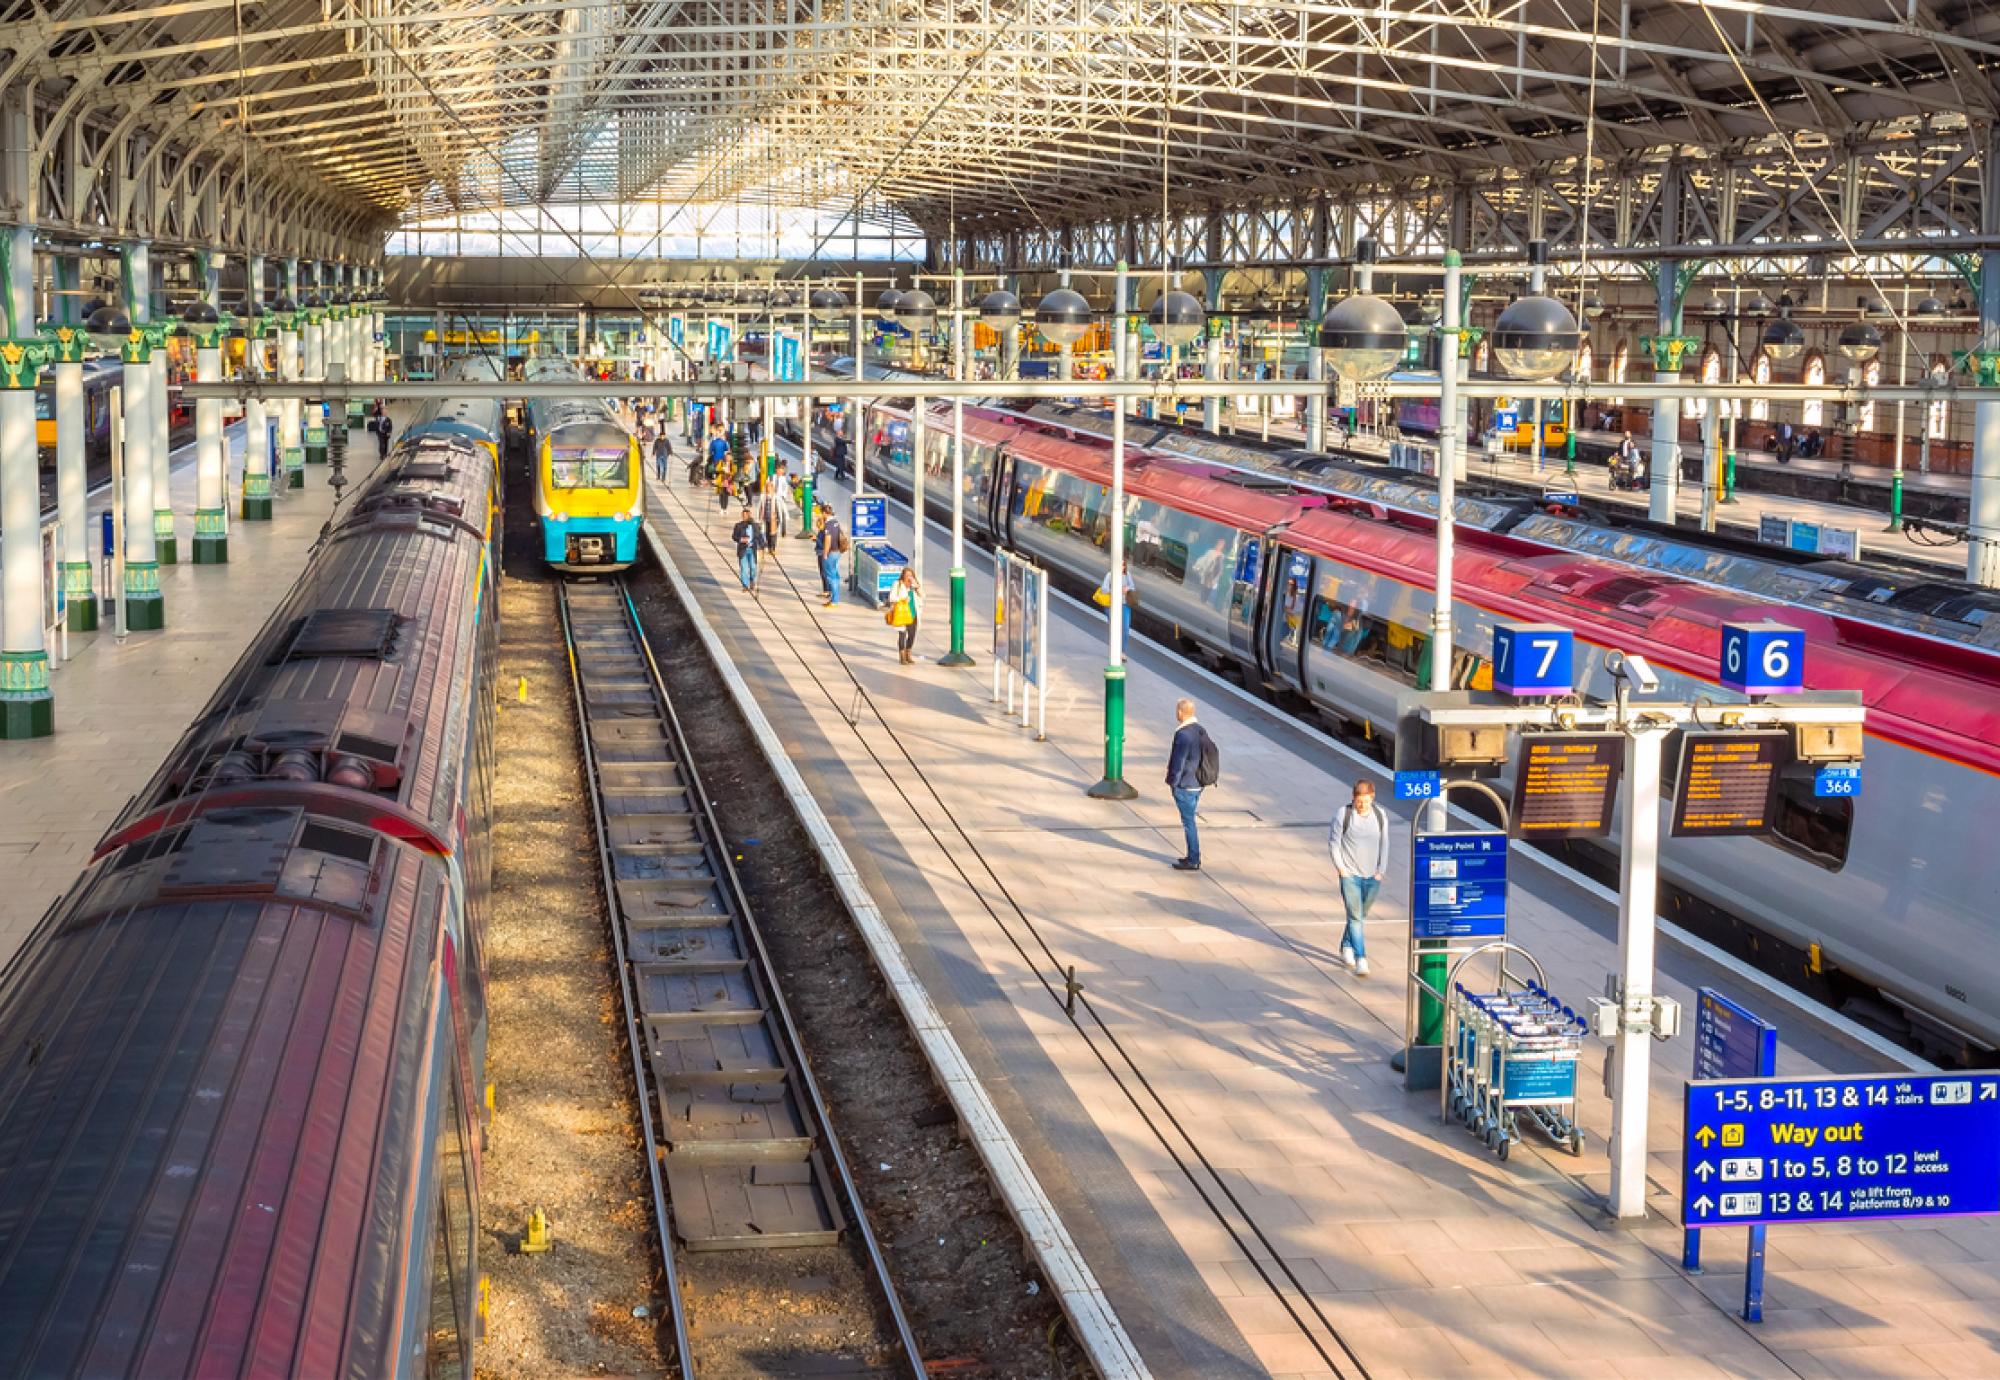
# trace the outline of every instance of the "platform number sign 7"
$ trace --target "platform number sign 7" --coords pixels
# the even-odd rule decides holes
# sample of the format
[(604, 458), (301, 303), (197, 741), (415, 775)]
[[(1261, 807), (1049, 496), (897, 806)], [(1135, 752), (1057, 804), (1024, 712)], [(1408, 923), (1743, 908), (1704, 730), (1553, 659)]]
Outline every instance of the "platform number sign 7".
[(1563, 695), (1573, 690), (1574, 636), (1570, 629), (1544, 624), (1531, 625), (1502, 623), (1495, 626), (1493, 648), (1493, 683), (1498, 690), (1512, 695)]
[(1805, 638), (1802, 630), (1771, 622), (1748, 624), (1724, 623), (1723, 627), (1720, 681), (1725, 688), (1752, 695), (1800, 692), (1803, 688)]

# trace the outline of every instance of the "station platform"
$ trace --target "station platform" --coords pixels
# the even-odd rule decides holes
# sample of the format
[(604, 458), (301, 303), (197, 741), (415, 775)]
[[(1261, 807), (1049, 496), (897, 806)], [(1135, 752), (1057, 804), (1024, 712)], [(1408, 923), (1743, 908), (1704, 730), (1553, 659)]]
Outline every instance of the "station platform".
[[(289, 591), (334, 503), (326, 465), (307, 466), (304, 490), (274, 488), (273, 519), (250, 523), (231, 517), (227, 564), (194, 566), (188, 558), (196, 496), (195, 446), (191, 441), (172, 451), (172, 504), (179, 520), (181, 562), (160, 567), (167, 627), (118, 639), (107, 615), (96, 633), (69, 634), (67, 661), (60, 640), (49, 648), (56, 731), (48, 738), (0, 743), (0, 863), (7, 879), (7, 904), (0, 908), (0, 964), (8, 960), (48, 908), (74, 881), (117, 813), (146, 781)], [(345, 472), (351, 482), (365, 477), (378, 461), (372, 436), (357, 430), (349, 441)], [(244, 434), (239, 424), (225, 432), (231, 501), (240, 493)], [(110, 501), (108, 486), (89, 497), (93, 552), (99, 517)]]
[[(1504, 1164), (1389, 1069), (1403, 1029), (1408, 865), (1393, 865), (1368, 935), (1375, 976), (1361, 980), (1339, 965), (1340, 904), (1323, 843), (1328, 820), (1359, 775), (1383, 781), (1376, 764), (1145, 640), (1130, 643), (1127, 778), (1141, 793), (1127, 804), (1085, 798), (1101, 770), (1103, 615), (1060, 597), (1050, 611), (1048, 740), (1038, 742), (990, 701), (990, 622), (970, 616), (971, 669), (946, 669), (948, 539), (934, 523), (925, 534), (926, 609), (914, 666), (900, 666), (881, 613), (851, 600), (823, 609), (808, 543), (786, 536), (756, 598), (738, 588), (728, 511), (676, 480), (648, 492), (648, 520), (788, 748), (1154, 1373), (1162, 1377), (1737, 1376), (1982, 1374), (2000, 1371), (2000, 1225), (1946, 1222), (1772, 1228), (1765, 1321), (1742, 1323), (1744, 1230), (1705, 1233), (1705, 1275), (1682, 1274), (1678, 1197), (1681, 1093), (1693, 1059), (1688, 1039), (1656, 1046), (1651, 1101), (1653, 1215), (1642, 1226), (1614, 1227), (1603, 1216), (1610, 1107), (1601, 1090), (1603, 1043), (1588, 1041), (1581, 1083), (1586, 1152), (1578, 1159), (1528, 1133)], [(1781, 1075), (1927, 1068), (1669, 927), (1662, 935), (1659, 990), (1691, 1005), (1697, 986), (1711, 985), (1779, 1023)], [(1615, 910), (1607, 892), (1532, 853), (1517, 851), (1509, 933), (1544, 962), (1557, 995), (1581, 1007), (1615, 966)], [(1176, 697), (1190, 695), (1221, 750), (1222, 781), (1202, 799), (1203, 872), (1179, 873), (1180, 825), (1162, 778)], [(968, 544), (969, 610), (992, 610), (991, 560)], [(1408, 858), (1408, 807), (1392, 805), (1392, 857)], [(1088, 1004), (1066, 1018), (1062, 969), (1071, 964)], [(908, 512), (891, 503), (890, 542), (910, 550)], [(822, 472), (822, 496), (844, 511), (847, 492)]]

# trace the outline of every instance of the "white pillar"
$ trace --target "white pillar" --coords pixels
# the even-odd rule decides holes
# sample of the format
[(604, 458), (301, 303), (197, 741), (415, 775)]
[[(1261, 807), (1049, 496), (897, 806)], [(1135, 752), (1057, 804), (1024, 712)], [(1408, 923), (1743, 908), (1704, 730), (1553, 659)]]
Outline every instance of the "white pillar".
[(53, 705), (46, 654), (35, 389), (47, 347), (35, 336), (33, 226), (6, 227), (4, 248), (6, 329), (8, 340), (28, 342), (22, 356), (0, 375), (0, 738), (17, 739), (46, 736), (53, 732)]
[[(326, 346), (327, 326), (323, 308), (304, 312), (301, 367), (303, 380), (316, 383), (323, 382), (326, 376)], [(301, 438), (302, 458), (305, 463), (320, 464), (326, 462), (328, 427), (325, 401), (322, 397), (311, 401), (303, 416)], [(288, 486), (299, 487), (303, 481), (303, 472), (299, 471), (296, 482), (288, 478)]]
[[(854, 495), (859, 496), (865, 492), (865, 467), (867, 438), (864, 400), (858, 395), (850, 400), (847, 431), (850, 459), (854, 469)], [(860, 381), (864, 378), (865, 325), (868, 308), (864, 300), (865, 278), (857, 272), (854, 283), (851, 349), (855, 381)]]
[[(1676, 519), (1679, 481), (1679, 399), (1663, 398), (1654, 400), (1651, 420), (1652, 444), (1649, 483), (1649, 518), (1654, 522), (1672, 524)], [(1679, 270), (1677, 264), (1667, 263), (1658, 266), (1656, 334), (1662, 337), (1679, 335), (1680, 322), (1678, 282)], [(1677, 383), (1680, 371), (1660, 368), (1662, 362), (1680, 363), (1678, 351), (1669, 346), (1663, 348), (1655, 343), (1655, 382)]]
[[(1967, 580), (1986, 587), (2000, 587), (2000, 402), (1981, 401), (1974, 405), (1973, 449), (1968, 537)], [(1994, 354), (2000, 354), (2000, 252), (1988, 251), (1981, 254), (1978, 305), (1980, 320), (1979, 354), (1986, 355), (1989, 368)], [(2000, 207), (1993, 204), (1993, 196), (2000, 191), (2000, 138), (1988, 146), (1987, 173), (1991, 184), (1984, 213), (1986, 218), (2000, 224)], [(1927, 416), (1922, 434), (1929, 436)]]
[[(195, 564), (220, 564), (228, 561), (227, 534), (225, 525), (226, 481), (222, 427), (223, 400), (204, 398), (196, 401), (197, 493), (193, 555)], [(221, 382), (222, 372), (219, 326), (198, 326), (196, 377), (202, 383)]]
[(1628, 731), (1624, 766), (1626, 799), (1621, 857), (1619, 917), (1620, 986), (1622, 1005), (1619, 1034), (1611, 1054), (1613, 1109), (1609, 1206), (1614, 1218), (1641, 1219), (1646, 1213), (1648, 1106), (1650, 1087), (1651, 1008), (1654, 961), (1662, 733)]
[[(152, 352), (150, 364), (151, 378), (149, 405), (152, 433), (152, 457), (155, 511), (154, 519), (157, 557), (161, 564), (178, 563), (178, 548), (171, 494), (171, 439), (169, 417), (170, 402), (167, 351), (163, 343)], [(128, 409), (128, 425), (132, 416)]]
[[(278, 469), (283, 476), (273, 487), (302, 488), (304, 458), (302, 424), (302, 401), (294, 396), (280, 399), (278, 431)], [(298, 381), (302, 376), (301, 347), (295, 312), (280, 317), (277, 351), (278, 378), (287, 381)]]
[[(94, 575), (93, 552), (88, 523), (86, 413), (80, 357), (53, 366), (57, 439), (57, 491), (59, 547), (70, 631), (94, 631), (98, 626), (98, 605)], [(81, 332), (70, 354), (81, 356)]]
[(122, 404), (125, 568), (122, 592), (124, 626), (131, 631), (155, 630), (164, 626), (164, 604), (160, 584), (154, 516), (153, 430), (150, 423), (153, 376), (143, 338), (136, 345), (128, 344), (123, 372)]

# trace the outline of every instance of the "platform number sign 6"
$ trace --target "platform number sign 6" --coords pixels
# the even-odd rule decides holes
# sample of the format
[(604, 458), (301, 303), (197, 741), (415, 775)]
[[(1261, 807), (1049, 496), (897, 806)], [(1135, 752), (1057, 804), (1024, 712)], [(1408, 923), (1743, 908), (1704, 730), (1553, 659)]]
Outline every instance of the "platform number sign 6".
[(1493, 648), (1493, 681), (1496, 689), (1512, 695), (1563, 695), (1573, 690), (1574, 636), (1570, 629), (1544, 624), (1500, 624), (1495, 625)]
[(1752, 695), (1800, 692), (1803, 688), (1805, 638), (1802, 630), (1771, 622), (1748, 624), (1723, 624), (1720, 682), (1725, 688)]

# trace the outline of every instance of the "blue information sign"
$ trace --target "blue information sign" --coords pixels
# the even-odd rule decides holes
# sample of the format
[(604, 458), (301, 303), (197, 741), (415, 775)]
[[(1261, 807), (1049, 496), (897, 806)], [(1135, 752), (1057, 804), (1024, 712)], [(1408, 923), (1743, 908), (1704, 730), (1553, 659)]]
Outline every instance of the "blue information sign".
[(1814, 788), (1815, 796), (1825, 798), (1852, 798), (1861, 794), (1861, 769), (1858, 765), (1837, 764), (1818, 767), (1815, 773)]
[(1508, 838), (1503, 831), (1481, 831), (1453, 833), (1412, 834), (1411, 935), (1416, 939), (1494, 938), (1505, 936)]
[(1573, 689), (1574, 636), (1571, 630), (1554, 625), (1497, 623), (1493, 635), (1493, 684), (1500, 692), (1516, 695), (1565, 695)]
[[(1775, 1075), (1777, 1027), (1711, 988), (1704, 987), (1698, 990), (1696, 1006), (1693, 1075), (1696, 1080), (1766, 1078)], [(1761, 1321), (1764, 1288), (1765, 1226), (1755, 1225), (1748, 1230), (1743, 1317), (1752, 1322)], [(1690, 1224), (1684, 1231), (1682, 1266), (1692, 1272), (1701, 1271), (1700, 1231)]]
[(1433, 771), (1396, 771), (1393, 778), (1394, 798), (1398, 800), (1428, 800), (1437, 798), (1443, 793), (1440, 773)]
[(1541, 500), (1544, 505), (1555, 505), (1573, 507), (1579, 506), (1582, 498), (1577, 491), (1564, 491), (1548, 490), (1543, 492)]
[(685, 342), (685, 319), (680, 316), (671, 316), (668, 320), (667, 328), (668, 338), (671, 343), (676, 346), (682, 346)]
[(2000, 1073), (1703, 1081), (1687, 1085), (1683, 1183), (1683, 1225), (1704, 1227), (1896, 1217), (2000, 1213)]
[(1495, 427), (1499, 431), (1511, 434), (1517, 431), (1519, 422), (1517, 411), (1509, 409), (1495, 411)]
[(1723, 624), (1720, 682), (1724, 687), (1746, 694), (1794, 693), (1803, 689), (1805, 639), (1803, 631), (1773, 622)]
[(857, 540), (886, 539), (886, 511), (885, 500), (880, 497), (856, 497), (851, 500), (849, 537)]

